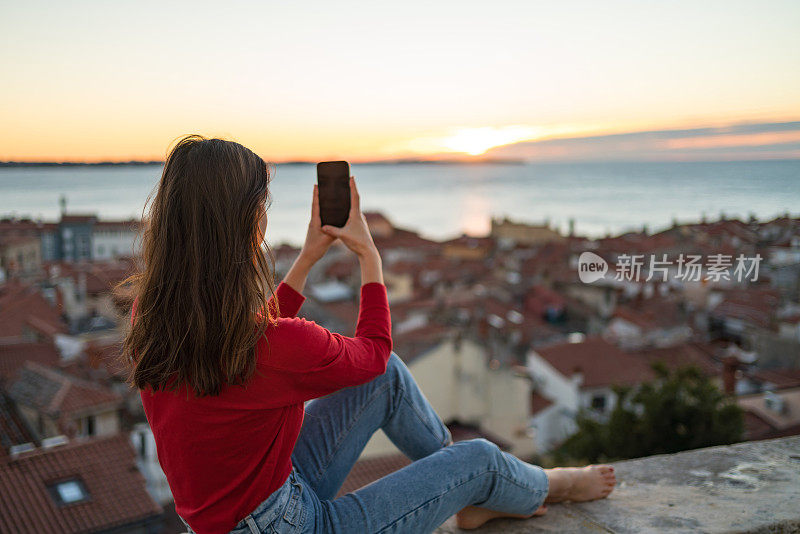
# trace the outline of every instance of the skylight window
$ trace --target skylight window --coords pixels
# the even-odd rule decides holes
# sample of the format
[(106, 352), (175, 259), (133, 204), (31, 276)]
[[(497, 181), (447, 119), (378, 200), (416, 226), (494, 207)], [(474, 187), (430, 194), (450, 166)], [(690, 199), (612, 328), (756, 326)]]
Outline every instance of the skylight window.
[(66, 506), (79, 503), (84, 502), (89, 500), (89, 494), (82, 480), (78, 479), (69, 479), (54, 484), (49, 487), (51, 495), (59, 506)]

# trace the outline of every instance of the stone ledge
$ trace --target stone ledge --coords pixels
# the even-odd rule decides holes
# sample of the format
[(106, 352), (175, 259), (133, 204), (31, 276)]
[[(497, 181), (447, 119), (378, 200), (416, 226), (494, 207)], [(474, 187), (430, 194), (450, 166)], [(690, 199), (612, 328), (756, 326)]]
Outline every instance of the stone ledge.
[[(662, 455), (614, 463), (619, 485), (607, 500), (584, 503), (549, 505), (546, 516), (523, 521), (496, 520), (473, 532), (482, 534), (493, 533), (597, 532), (610, 533), (672, 532), (755, 533), (800, 532), (800, 436), (701, 449), (669, 455)], [(438, 534), (462, 533), (451, 520), (437, 530)]]

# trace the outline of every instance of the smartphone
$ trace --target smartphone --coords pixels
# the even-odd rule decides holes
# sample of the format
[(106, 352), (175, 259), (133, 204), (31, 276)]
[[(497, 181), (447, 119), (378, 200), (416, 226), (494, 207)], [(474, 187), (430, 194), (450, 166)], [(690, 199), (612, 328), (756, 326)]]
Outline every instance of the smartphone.
[(327, 225), (339, 227), (343, 227), (348, 220), (350, 208), (350, 189), (349, 185), (350, 167), (348, 161), (330, 161), (317, 163), (318, 192), (321, 221), (323, 226)]

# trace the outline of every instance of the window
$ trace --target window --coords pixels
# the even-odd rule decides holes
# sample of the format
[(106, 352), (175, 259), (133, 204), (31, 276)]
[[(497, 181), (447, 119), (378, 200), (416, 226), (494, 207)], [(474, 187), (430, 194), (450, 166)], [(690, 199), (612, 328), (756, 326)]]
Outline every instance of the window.
[(139, 439), (138, 450), (140, 458), (147, 458), (147, 444), (146, 437), (143, 431), (137, 434)]
[(606, 395), (593, 395), (591, 402), (591, 407), (597, 411), (604, 412), (606, 407)]
[(48, 488), (52, 498), (60, 506), (66, 506), (88, 501), (89, 499), (89, 494), (83, 481), (77, 477), (72, 479), (64, 480), (51, 485)]
[(78, 253), (81, 258), (90, 258), (90, 241), (89, 237), (84, 235), (85, 236), (80, 236), (79, 241), (79, 246)]
[(96, 420), (95, 416), (87, 416), (81, 420), (81, 436), (94, 436), (96, 432)]

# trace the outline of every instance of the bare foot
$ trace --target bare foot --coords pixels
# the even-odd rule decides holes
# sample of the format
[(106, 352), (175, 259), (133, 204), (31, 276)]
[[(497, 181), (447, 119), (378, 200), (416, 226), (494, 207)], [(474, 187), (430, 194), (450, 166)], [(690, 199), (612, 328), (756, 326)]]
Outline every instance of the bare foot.
[(515, 518), (524, 519), (545, 514), (547, 510), (546, 505), (543, 505), (531, 515), (526, 515), (508, 514), (474, 506), (470, 506), (466, 507), (456, 514), (456, 523), (458, 528), (466, 530), (476, 529), (491, 519), (500, 518)]
[(595, 500), (607, 497), (614, 489), (616, 482), (613, 466), (607, 465), (591, 465), (581, 468), (558, 468), (545, 470), (548, 476), (550, 487), (546, 502), (576, 501), (575, 502)]

